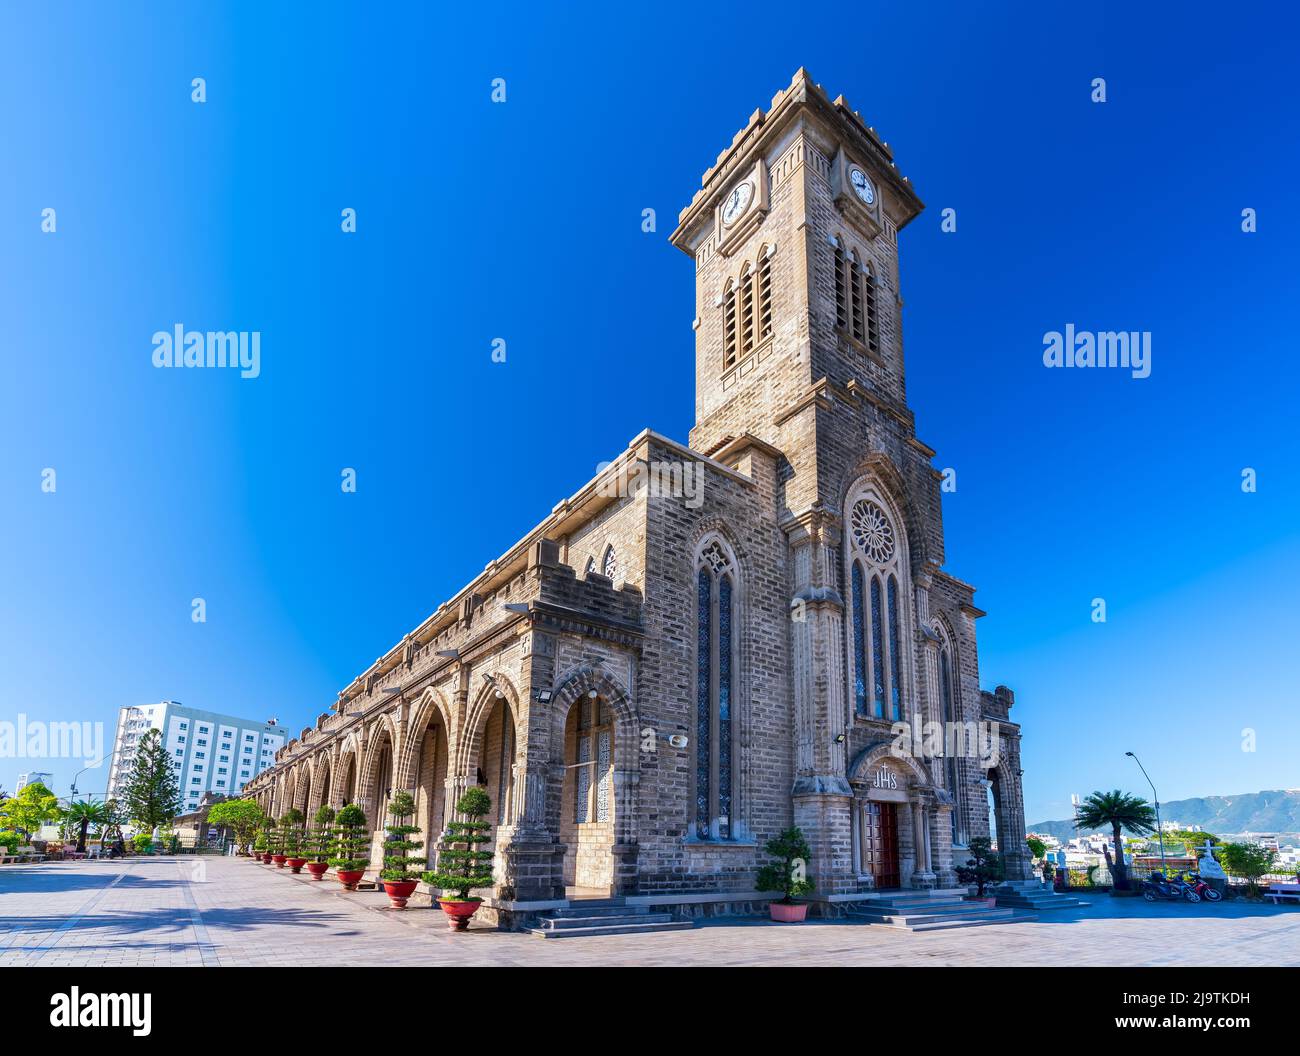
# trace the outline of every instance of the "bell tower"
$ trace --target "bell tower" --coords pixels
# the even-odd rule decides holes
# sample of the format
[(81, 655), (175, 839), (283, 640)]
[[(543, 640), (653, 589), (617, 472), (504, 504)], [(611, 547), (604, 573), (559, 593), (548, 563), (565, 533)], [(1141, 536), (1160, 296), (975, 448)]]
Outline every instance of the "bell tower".
[(696, 272), (696, 417), (690, 447), (709, 456), (754, 437), (780, 451), (785, 461), (776, 515), (788, 539), (792, 617), (790, 624), (790, 692), (795, 763), (792, 813), (814, 849), (811, 869), (822, 892), (857, 890), (859, 882), (853, 847), (848, 748), (866, 734), (849, 719), (843, 561), (847, 491), (878, 463), (906, 490), (906, 507), (926, 528), (909, 551), (915, 564), (942, 561), (938, 483), (928, 461), (933, 453), (915, 438), (912, 414), (906, 403), (897, 250), (897, 235), (924, 207), (896, 166), (888, 146), (842, 97), (832, 99), (801, 68), (765, 111), (756, 110), (707, 172), (690, 205), (682, 211), (671, 242), (694, 259)]

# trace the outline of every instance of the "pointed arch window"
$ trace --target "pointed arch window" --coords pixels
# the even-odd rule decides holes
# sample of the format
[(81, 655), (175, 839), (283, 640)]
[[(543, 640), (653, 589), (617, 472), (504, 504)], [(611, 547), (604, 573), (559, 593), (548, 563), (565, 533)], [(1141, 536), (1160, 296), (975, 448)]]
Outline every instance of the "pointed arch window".
[[(946, 785), (955, 802), (951, 811), (951, 837), (954, 844), (964, 844), (964, 821), (961, 806), (963, 799), (959, 785), (958, 762), (954, 753), (945, 752), (944, 762)], [(951, 723), (959, 721), (954, 703), (954, 689), (952, 665), (949, 648), (945, 645), (940, 654), (940, 692), (945, 730), (952, 729)]]
[(856, 716), (893, 721), (901, 719), (904, 714), (906, 626), (905, 593), (906, 573), (892, 519), (880, 502), (864, 496), (852, 504), (850, 511), (849, 573), (851, 613), (850, 644), (851, 698)]
[(737, 291), (734, 283), (728, 282), (724, 297), (724, 369), (730, 368), (737, 362), (738, 329), (737, 302)]
[(760, 252), (757, 262), (746, 262), (737, 280), (728, 280), (721, 299), (723, 310), (723, 370), (729, 369), (750, 354), (773, 333), (773, 281), (771, 261), (774, 247), (765, 246)]
[(728, 840), (734, 836), (735, 778), (734, 756), (738, 642), (737, 613), (738, 570), (733, 556), (716, 538), (703, 547), (696, 565), (696, 692), (693, 817), (691, 829), (695, 838)]
[(840, 239), (834, 237), (834, 283), (836, 307), (836, 325), (838, 329), (866, 347), (874, 354), (879, 355), (879, 329), (877, 283), (871, 264), (861, 259), (856, 250), (850, 249), (846, 251)]
[(602, 562), (602, 575), (612, 580), (617, 579), (618, 569), (618, 564), (615, 550), (611, 544), (605, 550)]

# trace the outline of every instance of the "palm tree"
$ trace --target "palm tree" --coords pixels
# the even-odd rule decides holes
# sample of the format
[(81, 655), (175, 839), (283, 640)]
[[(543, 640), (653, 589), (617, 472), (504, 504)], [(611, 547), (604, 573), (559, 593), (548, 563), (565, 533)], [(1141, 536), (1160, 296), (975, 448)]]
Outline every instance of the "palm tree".
[(1076, 809), (1076, 825), (1081, 829), (1097, 830), (1110, 826), (1116, 854), (1112, 867), (1116, 890), (1128, 890), (1128, 879), (1124, 863), (1121, 830), (1125, 829), (1136, 835), (1144, 835), (1155, 831), (1155, 816), (1152, 806), (1141, 797), (1114, 790), (1110, 792), (1095, 792), (1086, 797)]
[(108, 818), (108, 812), (104, 803), (88, 800), (71, 802), (64, 815), (66, 823), (77, 828), (77, 853), (84, 853), (88, 832), (91, 825), (102, 825)]

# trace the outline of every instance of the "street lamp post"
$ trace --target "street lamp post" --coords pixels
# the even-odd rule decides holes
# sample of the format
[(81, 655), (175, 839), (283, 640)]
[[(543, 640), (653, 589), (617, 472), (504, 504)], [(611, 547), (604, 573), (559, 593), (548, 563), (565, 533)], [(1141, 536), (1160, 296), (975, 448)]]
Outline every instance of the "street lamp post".
[(1142, 771), (1153, 791), (1154, 803), (1157, 820), (1157, 827), (1162, 867), (1162, 871), (1168, 876), (1166, 865), (1165, 852), (1163, 841), (1163, 831), (1160, 816), (1160, 806), (1158, 798), (1158, 793), (1152, 781), (1134, 752), (1128, 751), (1126, 755), (1133, 758)]

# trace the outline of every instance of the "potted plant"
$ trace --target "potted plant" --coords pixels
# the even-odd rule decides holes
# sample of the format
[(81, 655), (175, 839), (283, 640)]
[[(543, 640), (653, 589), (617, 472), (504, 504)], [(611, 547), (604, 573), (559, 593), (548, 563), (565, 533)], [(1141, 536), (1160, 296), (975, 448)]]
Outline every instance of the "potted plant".
[(329, 864), (334, 867), (338, 879), (346, 890), (354, 891), (363, 877), (365, 869), (369, 863), (366, 828), (367, 822), (363, 811), (353, 803), (342, 808), (335, 817), (335, 827), (332, 845), (333, 856), (329, 860)]
[(253, 844), (253, 856), (255, 861), (260, 862), (265, 862), (268, 856), (268, 837), (265, 829), (259, 829), (255, 837)]
[(286, 863), (294, 874), (300, 873), (307, 860), (303, 853), (304, 834), (303, 830), (304, 814), (295, 808), (291, 808), (281, 819), (280, 823), (283, 837), (283, 847), (286, 857)]
[(277, 868), (283, 868), (287, 860), (287, 856), (285, 852), (285, 829), (283, 825), (273, 825), (268, 834), (271, 853), (271, 859)]
[(807, 876), (806, 870), (811, 851), (801, 830), (795, 826), (783, 831), (765, 844), (765, 852), (777, 860), (761, 868), (757, 877), (757, 888), (762, 891), (780, 891), (782, 898), (769, 904), (770, 919), (779, 922), (800, 922), (805, 921), (808, 907), (807, 903), (795, 903), (794, 898), (812, 893), (815, 888), (813, 880)]
[(986, 897), (985, 890), (990, 883), (1002, 880), (1005, 874), (1003, 862), (1000, 854), (992, 849), (990, 839), (986, 837), (971, 837), (969, 844), (970, 857), (965, 865), (956, 867), (956, 874), (960, 883), (977, 885), (975, 894), (966, 896), (968, 900), (985, 902), (992, 907), (997, 899)]
[(410, 793), (404, 790), (394, 794), (387, 810), (395, 822), (387, 826), (381, 877), (393, 908), (404, 909), (422, 874), (417, 867), (425, 866), (426, 857), (413, 856), (409, 853), (424, 846), (421, 841), (413, 841), (410, 837), (420, 832), (418, 827), (405, 823), (405, 819), (413, 816), (417, 807)]
[(456, 813), (466, 820), (450, 822), (443, 837), (437, 871), (424, 872), (422, 879), (438, 890), (454, 892), (452, 897), (439, 897), (438, 902), (448, 920), (449, 930), (465, 931), (483, 899), (469, 895), (472, 889), (487, 887), (492, 883), (491, 866), (493, 854), (478, 847), (489, 840), (490, 825), (482, 820), (491, 810), (491, 799), (483, 788), (475, 786), (468, 789), (455, 804)]
[(330, 828), (335, 819), (335, 812), (329, 805), (321, 804), (314, 816), (314, 825), (307, 837), (306, 846), (308, 857), (306, 868), (314, 880), (321, 881), (329, 866), (328, 860), (331, 848), (331, 837)]

